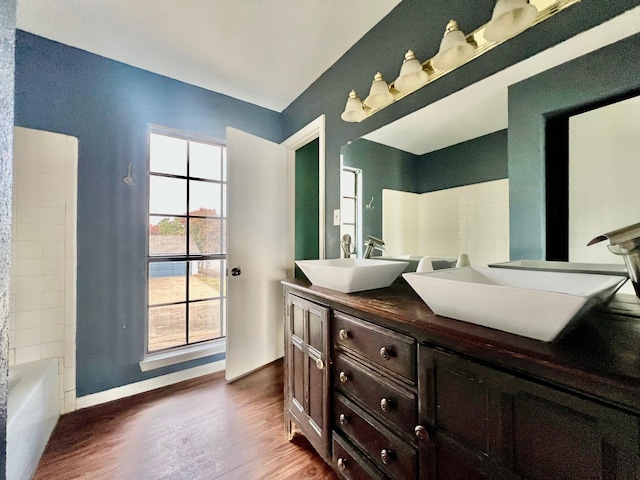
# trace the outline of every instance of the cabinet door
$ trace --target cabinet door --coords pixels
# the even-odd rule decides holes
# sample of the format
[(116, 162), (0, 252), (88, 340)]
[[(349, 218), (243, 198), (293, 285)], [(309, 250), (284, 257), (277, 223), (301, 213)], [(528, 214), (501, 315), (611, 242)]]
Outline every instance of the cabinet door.
[(445, 479), (454, 478), (466, 479), (507, 478), (498, 463), (493, 460), (498, 452), (496, 443), (497, 433), (501, 428), (501, 415), (500, 402), (502, 386), (510, 381), (511, 377), (448, 353), (420, 345), (419, 352), (419, 427), (415, 428), (418, 439), (421, 475), (424, 471), (430, 472), (429, 478)]
[(285, 332), (285, 370), (286, 374), (285, 389), (285, 419), (293, 420), (317, 451), (326, 459), (330, 458), (329, 451), (330, 445), (329, 414), (329, 369), (328, 365), (329, 309), (288, 293)]
[(502, 440), (505, 460), (510, 459), (516, 473), (526, 479), (572, 478), (625, 479), (640, 478), (639, 465), (639, 425), (636, 417), (606, 406), (544, 386), (515, 378), (503, 397), (503, 422)]

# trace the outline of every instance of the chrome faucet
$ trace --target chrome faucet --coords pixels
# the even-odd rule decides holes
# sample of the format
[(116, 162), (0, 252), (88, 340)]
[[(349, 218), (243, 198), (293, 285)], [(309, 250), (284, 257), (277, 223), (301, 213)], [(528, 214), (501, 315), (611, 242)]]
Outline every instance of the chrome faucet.
[(342, 237), (340, 244), (344, 254), (345, 259), (346, 258), (350, 258), (351, 256), (352, 255), (356, 253), (356, 250), (352, 248), (352, 240), (350, 234), (344, 234)]
[(365, 248), (363, 258), (370, 258), (372, 253), (374, 249), (384, 252), (386, 251), (384, 241), (381, 239), (369, 235), (367, 236), (368, 240), (364, 243)]

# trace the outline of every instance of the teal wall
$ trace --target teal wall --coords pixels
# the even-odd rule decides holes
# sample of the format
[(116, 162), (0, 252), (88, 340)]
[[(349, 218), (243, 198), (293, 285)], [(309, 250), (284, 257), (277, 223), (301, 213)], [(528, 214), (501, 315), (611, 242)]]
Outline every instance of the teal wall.
[[(319, 138), (298, 149), (295, 153), (295, 260), (319, 259)], [(297, 278), (304, 278), (304, 275), (296, 265), (295, 273)]]
[[(342, 147), (341, 151), (344, 166), (362, 169), (362, 180), (363, 190), (360, 197), (362, 213), (362, 232), (365, 240), (368, 234), (382, 239), (382, 189), (389, 189), (413, 192), (418, 193), (418, 178), (416, 174), (418, 170), (418, 157), (413, 154), (363, 139), (359, 139)], [(373, 209), (364, 209), (365, 205), (373, 198)], [(363, 245), (359, 245), (356, 249), (361, 250)]]
[[(446, 23), (454, 17), (465, 31), (472, 31), (490, 19), (495, 0), (475, 0), (471, 9), (469, 0), (434, 0), (427, 3), (423, 0), (403, 0), (399, 5), (366, 34), (283, 112), (283, 134), (287, 138), (322, 114), (326, 114), (326, 253), (329, 258), (339, 256), (339, 229), (332, 224), (332, 212), (339, 207), (339, 186), (340, 150), (342, 146), (393, 121), (450, 95), (466, 87), (620, 14), (640, 4), (640, 0), (622, 0), (608, 1), (584, 0), (544, 22), (539, 24), (442, 78), (415, 92), (360, 123), (350, 124), (340, 119), (349, 91), (354, 88), (363, 99), (369, 90), (373, 76), (379, 70), (388, 81), (396, 78), (404, 54), (408, 48), (412, 48), (420, 59), (428, 58), (436, 54)], [(512, 235), (516, 235), (516, 246), (531, 230), (523, 224), (533, 220), (530, 216), (512, 228)], [(561, 76), (554, 75), (546, 80), (551, 91), (555, 84), (566, 82)], [(515, 190), (529, 188), (520, 177)], [(591, 64), (591, 70), (604, 70), (597, 64)], [(578, 82), (570, 87), (577, 90), (583, 87)], [(523, 228), (523, 235), (513, 229)], [(637, 53), (632, 57), (637, 64)]]
[[(276, 142), (282, 139), (280, 114), (242, 101), (136, 68), (18, 30), (16, 40), (15, 125), (70, 135), (79, 139), (78, 163), (77, 294), (77, 395), (83, 396), (221, 359), (224, 354), (191, 361), (142, 373), (138, 363), (144, 354), (146, 330), (147, 223), (148, 125), (154, 124), (224, 140), (228, 125)], [(130, 161), (135, 182), (131, 187), (122, 183)]]
[(508, 177), (508, 141), (507, 130), (503, 130), (420, 156), (419, 167), (417, 176), (419, 183), (418, 191), (422, 193), (495, 180), (503, 179)]
[[(547, 153), (557, 148), (566, 149), (556, 134), (547, 140), (547, 131), (550, 124), (560, 124), (561, 132), (563, 120), (570, 115), (615, 99), (640, 93), (640, 34), (626, 39), (564, 64), (519, 83), (509, 88), (509, 133), (508, 137), (510, 193), (510, 231), (511, 259), (547, 259), (547, 207), (554, 208), (546, 202), (547, 171), (546, 166)], [(562, 242), (563, 238), (550, 238), (550, 242)], [(556, 161), (568, 162), (566, 154)], [(624, 205), (620, 208), (638, 208)]]

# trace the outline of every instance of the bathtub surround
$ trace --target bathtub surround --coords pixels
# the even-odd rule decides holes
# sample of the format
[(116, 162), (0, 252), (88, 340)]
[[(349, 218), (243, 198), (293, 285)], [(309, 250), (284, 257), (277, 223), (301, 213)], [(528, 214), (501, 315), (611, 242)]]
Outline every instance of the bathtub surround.
[(32, 478), (42, 454), (52, 433), (60, 415), (60, 411), (58, 399), (58, 361), (55, 357), (43, 360), (21, 364), (10, 367), (10, 380), (13, 385), (9, 392), (8, 403), (7, 444), (7, 478), (11, 480), (26, 480)]
[(11, 221), (13, 137), (14, 109), (14, 73), (15, 59), (14, 55), (16, 11), (16, 0), (3, 0), (0, 4), (0, 479), (4, 479), (6, 470), (7, 381), (8, 361), (8, 322), (10, 271)]
[(75, 410), (76, 388), (76, 289), (77, 159), (78, 141), (75, 137), (17, 127), (14, 131), (14, 164), (12, 240), (12, 309), (10, 313), (9, 342), (9, 365), (26, 363), (49, 358), (57, 359), (59, 374), (59, 409), (61, 414)]

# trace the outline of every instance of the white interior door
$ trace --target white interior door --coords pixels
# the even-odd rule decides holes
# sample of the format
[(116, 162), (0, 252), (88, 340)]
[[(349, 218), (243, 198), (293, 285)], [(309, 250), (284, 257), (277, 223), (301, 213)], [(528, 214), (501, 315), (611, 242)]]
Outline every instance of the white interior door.
[(227, 261), (228, 271), (226, 380), (233, 380), (283, 356), (283, 300), (281, 280), (287, 276), (287, 240), (286, 177), (286, 151), (285, 147), (228, 127), (227, 132), (228, 197)]

